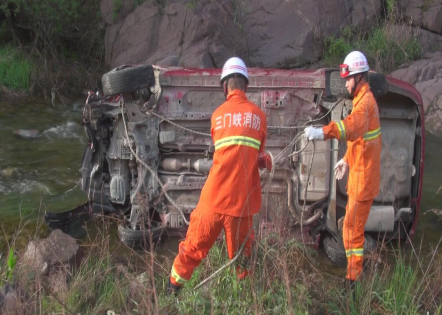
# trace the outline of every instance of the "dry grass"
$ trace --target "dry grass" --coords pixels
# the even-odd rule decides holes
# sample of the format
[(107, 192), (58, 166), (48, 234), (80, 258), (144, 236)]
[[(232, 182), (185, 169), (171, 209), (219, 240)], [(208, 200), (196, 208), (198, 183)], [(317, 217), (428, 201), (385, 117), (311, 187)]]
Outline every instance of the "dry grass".
[[(344, 269), (341, 276), (330, 275), (319, 260), (317, 252), (279, 233), (286, 228), (286, 224), (275, 228), (276, 233), (271, 233), (258, 239), (249, 263), (251, 274), (245, 281), (238, 281), (233, 267), (225, 269), (219, 276), (200, 289), (193, 290), (198, 284), (227, 262), (227, 255), (224, 243), (217, 243), (203, 262), (196, 270), (191, 280), (177, 298), (164, 295), (173, 257), (166, 257), (146, 251), (136, 251), (123, 247), (117, 248), (113, 246), (111, 222), (96, 220), (97, 232), (95, 236), (89, 235), (88, 240), (82, 247), (85, 253), (80, 263), (73, 269), (59, 269), (40, 276), (36, 270), (29, 272), (14, 271), (13, 281), (17, 286), (19, 297), (7, 313), (4, 308), (2, 313), (15, 314), (106, 314), (106, 310), (113, 310), (117, 314), (427, 314), (441, 314), (442, 293), (440, 284), (442, 280), (442, 257), (437, 246), (430, 256), (424, 256), (418, 248), (400, 248), (385, 244), (368, 260), (354, 300), (348, 295), (342, 295)], [(5, 262), (4, 258), (1, 262), (3, 276)]]

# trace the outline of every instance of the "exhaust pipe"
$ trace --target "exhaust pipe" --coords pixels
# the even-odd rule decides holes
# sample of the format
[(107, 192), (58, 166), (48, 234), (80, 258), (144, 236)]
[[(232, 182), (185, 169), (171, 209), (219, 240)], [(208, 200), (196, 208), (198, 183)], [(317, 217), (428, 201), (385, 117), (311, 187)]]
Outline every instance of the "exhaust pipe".
[(290, 211), (295, 218), (299, 221), (301, 226), (307, 226), (311, 224), (317, 220), (319, 218), (323, 216), (323, 213), (321, 209), (319, 209), (315, 210), (315, 214), (309, 218), (303, 221), (301, 221), (301, 214), (297, 213), (292, 203), (293, 185), (290, 178), (286, 178), (288, 193), (288, 206)]
[(399, 209), (395, 215), (393, 206), (372, 206), (364, 229), (369, 232), (391, 232), (394, 230), (394, 226), (395, 222), (399, 220), (402, 214), (405, 213), (411, 214), (412, 211), (411, 208), (403, 208)]

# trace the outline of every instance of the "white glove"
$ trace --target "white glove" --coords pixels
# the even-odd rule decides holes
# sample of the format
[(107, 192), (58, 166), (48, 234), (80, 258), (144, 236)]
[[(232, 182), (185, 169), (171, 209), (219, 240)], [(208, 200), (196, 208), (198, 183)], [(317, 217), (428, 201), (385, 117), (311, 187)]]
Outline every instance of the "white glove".
[(309, 140), (324, 140), (324, 135), (323, 130), (322, 128), (318, 128), (311, 126), (309, 126), (305, 128), (304, 132), (306, 136)]
[(342, 158), (341, 160), (337, 162), (334, 168), (334, 171), (336, 179), (341, 180), (344, 176), (346, 173), (348, 166), (348, 165)]

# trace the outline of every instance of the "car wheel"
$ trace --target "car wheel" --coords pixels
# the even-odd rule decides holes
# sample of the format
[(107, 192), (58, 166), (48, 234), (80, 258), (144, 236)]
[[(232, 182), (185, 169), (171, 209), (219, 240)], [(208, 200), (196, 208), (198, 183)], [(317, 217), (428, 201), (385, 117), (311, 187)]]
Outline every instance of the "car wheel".
[(151, 248), (156, 249), (159, 245), (161, 241), (161, 237), (164, 231), (164, 229), (160, 222), (151, 221), (151, 229), (134, 230), (130, 228), (126, 222), (118, 225), (118, 234), (122, 242), (130, 247), (135, 248), (140, 248), (149, 249)]
[[(329, 258), (336, 264), (343, 267), (347, 266), (347, 260), (344, 245), (342, 239), (333, 236), (328, 233), (324, 236), (323, 245), (324, 250)], [(377, 245), (376, 241), (369, 235), (365, 233), (364, 256), (366, 256), (372, 252), (376, 249)]]
[(150, 87), (155, 85), (155, 78), (153, 68), (151, 65), (133, 66), (122, 66), (118, 67), (103, 75), (102, 79), (103, 93), (106, 97), (107, 96), (124, 93), (142, 89), (145, 88)]

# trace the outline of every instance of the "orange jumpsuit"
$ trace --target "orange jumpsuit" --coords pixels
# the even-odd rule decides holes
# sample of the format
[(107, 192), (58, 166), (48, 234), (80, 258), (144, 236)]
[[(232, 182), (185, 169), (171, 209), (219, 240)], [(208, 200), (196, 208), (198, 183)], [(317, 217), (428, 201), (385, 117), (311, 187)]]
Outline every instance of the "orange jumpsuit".
[(173, 263), (170, 280), (173, 285), (183, 285), (190, 279), (194, 270), (207, 255), (222, 229), (225, 233), (229, 258), (232, 259), (245, 240), (246, 244), (243, 252), (247, 258), (250, 254), (253, 236), (252, 221), (253, 215), (259, 212), (261, 205), (261, 190), (258, 166), (258, 158), (265, 145), (267, 127), (266, 122), (266, 117), (262, 110), (247, 100), (246, 94), (238, 89), (228, 94), (227, 99), (212, 115), (211, 124), (211, 132), (215, 148), (212, 167), (207, 180), (203, 188), (199, 202), (195, 210), (191, 214), (186, 239), (179, 244), (179, 252)]
[(364, 229), (373, 200), (379, 192), (380, 181), (381, 132), (378, 106), (367, 82), (354, 97), (352, 113), (344, 119), (338, 122), (332, 122), (323, 128), (324, 139), (336, 138), (342, 141), (347, 141), (347, 150), (343, 159), (349, 166), (349, 176), (347, 189), (348, 199), (343, 227), (343, 239), (348, 261), (347, 270), (347, 279), (356, 280), (362, 271), (364, 236)]

